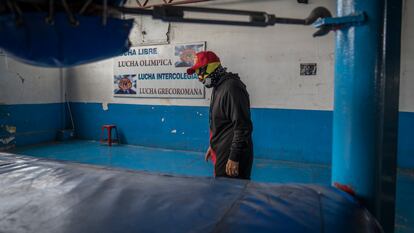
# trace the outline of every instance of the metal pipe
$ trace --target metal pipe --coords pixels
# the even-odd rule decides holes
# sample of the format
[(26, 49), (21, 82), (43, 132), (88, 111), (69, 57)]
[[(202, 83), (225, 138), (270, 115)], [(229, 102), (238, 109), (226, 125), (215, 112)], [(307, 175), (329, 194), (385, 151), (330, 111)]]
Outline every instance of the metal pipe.
[(380, 145), (379, 149), (380, 159), (380, 198), (377, 204), (379, 210), (377, 216), (378, 219), (383, 226), (385, 232), (394, 232), (395, 220), (396, 192), (398, 142), (399, 101), (400, 75), (401, 43), (402, 11), (403, 5), (402, 0), (385, 0), (384, 25), (383, 32), (384, 36), (382, 41), (383, 45), (382, 62), (382, 74), (384, 78), (381, 89), (382, 97), (382, 107), (380, 122), (379, 137)]
[(103, 8), (102, 15), (103, 13), (102, 18), (102, 23), (105, 27), (107, 23), (108, 11), (108, 0), (103, 0)]
[(73, 27), (74, 26), (78, 26), (79, 22), (75, 17), (70, 8), (68, 2), (67, 4), (66, 0), (61, 0), (63, 6), (65, 11), (68, 16), (69, 20)]
[(153, 4), (147, 5), (148, 0), (143, 4), (139, 4), (138, 8), (146, 8), (157, 7), (167, 5), (171, 5), (169, 6), (176, 5), (180, 5), (187, 4), (196, 3), (212, 1), (214, 0), (191, 0), (175, 1), (175, 2), (170, 0), (170, 1), (166, 2), (165, 0), (164, 3), (160, 4)]
[(46, 23), (50, 24), (51, 25), (55, 24), (54, 23), (54, 0), (49, 0), (48, 11), (48, 15), (45, 19)]
[(338, 0), (337, 6), (338, 16), (345, 16), (357, 11), (365, 11), (370, 19), (367, 23), (359, 27), (349, 27), (338, 30), (336, 34), (336, 50), (334, 104), (333, 129), (332, 183), (336, 182), (351, 187), (372, 211), (376, 201), (377, 179), (376, 171), (379, 158), (376, 153), (377, 120), (377, 111), (378, 107), (377, 92), (379, 87), (380, 75), (381, 45), (380, 41), (383, 0)]
[[(400, 31), (392, 29), (388, 23), (387, 8), (396, 11), (401, 10), (401, 5), (393, 8), (389, 6), (395, 4), (390, 0), (337, 0), (337, 7), (338, 17), (347, 16), (357, 12), (365, 12), (368, 19), (364, 24), (354, 27), (343, 27), (336, 31), (336, 43), (333, 134), (332, 184), (338, 183), (340, 187), (345, 187), (355, 193), (356, 197), (379, 219), (387, 233), (394, 231), (395, 183), (396, 160), (398, 109), (398, 88), (395, 84), (399, 79), (399, 45), (399, 39)], [(388, 81), (387, 67), (391, 67), (393, 76)], [(393, 38), (393, 44), (387, 46), (389, 38)], [(395, 54), (395, 56), (386, 57), (388, 52)], [(401, 22), (392, 22), (396, 24), (400, 27)]]
[(92, 2), (94, 0), (87, 0), (82, 7), (78, 14), (81, 15), (85, 12), (88, 7)]

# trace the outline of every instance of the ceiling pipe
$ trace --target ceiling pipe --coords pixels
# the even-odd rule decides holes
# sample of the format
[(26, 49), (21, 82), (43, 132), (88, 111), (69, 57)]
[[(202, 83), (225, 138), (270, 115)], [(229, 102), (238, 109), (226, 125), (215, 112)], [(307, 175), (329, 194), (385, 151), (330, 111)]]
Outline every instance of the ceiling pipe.
[[(179, 1), (171, 0), (164, 0), (164, 3), (160, 4), (149, 4), (148, 6), (149, 1), (147, 0), (142, 5), (139, 1), (135, 1), (137, 2), (137, 4), (136, 8), (147, 8), (163, 6), (168, 5), (170, 6), (175, 5), (179, 5), (195, 3), (206, 2), (211, 1), (213, 0), (183, 0)], [(133, 7), (135, 6), (130, 6)]]

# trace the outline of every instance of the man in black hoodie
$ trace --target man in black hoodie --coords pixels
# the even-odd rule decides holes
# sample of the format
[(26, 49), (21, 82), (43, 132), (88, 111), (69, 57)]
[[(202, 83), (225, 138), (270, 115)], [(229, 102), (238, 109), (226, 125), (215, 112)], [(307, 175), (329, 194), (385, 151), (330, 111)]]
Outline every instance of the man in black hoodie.
[(208, 88), (213, 88), (210, 106), (210, 145), (205, 156), (206, 161), (211, 159), (215, 166), (215, 176), (220, 177), (231, 177), (243, 179), (250, 179), (253, 160), (252, 130), (253, 128), (250, 116), (250, 106), (249, 95), (244, 84), (237, 75), (226, 71), (221, 65), (220, 60), (212, 51), (204, 51), (196, 54), (194, 65), (186, 71), (190, 75), (196, 73), (200, 81)]

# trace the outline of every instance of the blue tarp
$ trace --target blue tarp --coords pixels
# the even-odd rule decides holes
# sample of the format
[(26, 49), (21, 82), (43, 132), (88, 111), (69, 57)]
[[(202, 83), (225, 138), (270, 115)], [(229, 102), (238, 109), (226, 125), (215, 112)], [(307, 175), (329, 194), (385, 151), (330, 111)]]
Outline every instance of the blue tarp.
[(113, 18), (108, 18), (106, 25), (102, 24), (102, 17), (94, 16), (85, 16), (75, 15), (80, 25), (74, 26), (70, 22), (66, 13), (57, 13), (54, 17), (54, 24), (48, 24), (44, 21), (48, 13), (23, 13), (23, 22), (21, 25), (17, 24), (13, 15), (0, 15), (0, 48), (4, 49), (7, 54), (23, 62), (37, 66), (52, 67), (68, 67), (96, 61), (116, 56), (128, 51), (130, 45), (128, 40), (129, 34), (133, 24), (133, 20), (125, 20)]
[(381, 232), (380, 226), (367, 210), (347, 194), (333, 188), (314, 185), (301, 185), (297, 184), (283, 185), (258, 183), (241, 180), (222, 178), (218, 179), (210, 178), (182, 177), (123, 170), (42, 159), (17, 155), (0, 153), (0, 232), (151, 232), (264, 232), (302, 233), (331, 232), (339, 233), (358, 232)]

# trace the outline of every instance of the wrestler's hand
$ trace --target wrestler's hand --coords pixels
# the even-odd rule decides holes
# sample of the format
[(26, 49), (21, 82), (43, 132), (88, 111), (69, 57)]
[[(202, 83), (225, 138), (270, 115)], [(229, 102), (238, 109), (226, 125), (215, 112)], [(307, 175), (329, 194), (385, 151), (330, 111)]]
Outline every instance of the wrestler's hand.
[(226, 167), (226, 174), (229, 176), (234, 177), (239, 175), (239, 162), (236, 162), (229, 159), (227, 162)]
[(207, 161), (211, 159), (212, 155), (212, 150), (210, 146), (209, 147), (206, 153), (205, 154), (205, 161)]

